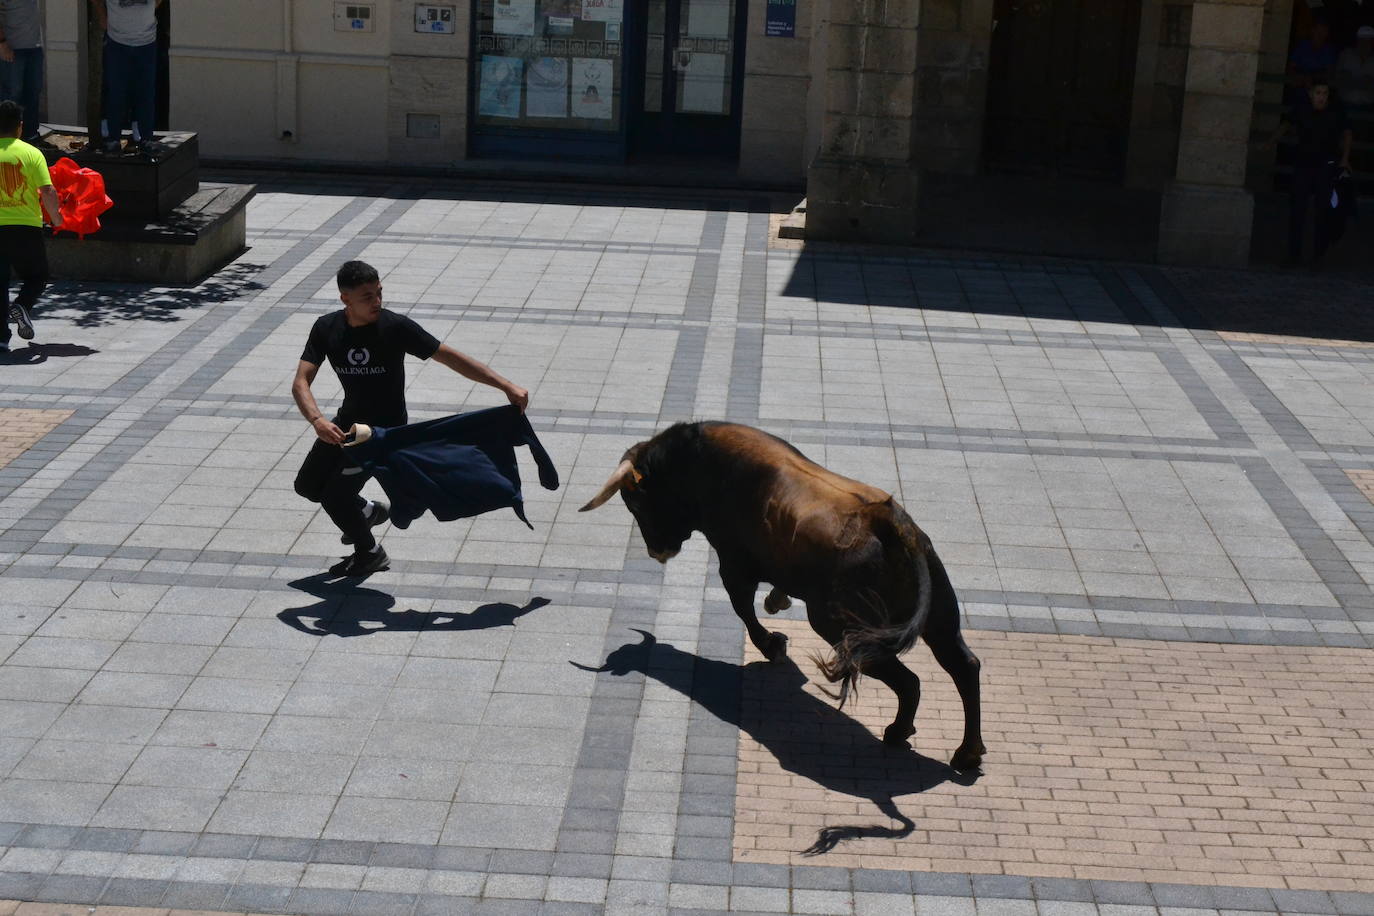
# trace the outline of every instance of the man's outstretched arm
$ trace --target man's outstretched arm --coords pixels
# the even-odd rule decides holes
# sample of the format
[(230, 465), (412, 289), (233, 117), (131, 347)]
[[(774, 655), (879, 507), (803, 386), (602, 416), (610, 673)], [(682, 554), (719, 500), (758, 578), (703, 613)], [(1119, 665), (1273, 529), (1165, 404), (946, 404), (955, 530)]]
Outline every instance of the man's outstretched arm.
[(292, 386), (292, 394), (299, 411), (311, 424), (318, 438), (332, 445), (341, 445), (346, 436), (342, 430), (323, 415), (315, 400), (311, 386), (319, 368), (316, 364), (300, 360)]
[(504, 378), (485, 364), (442, 343), (432, 358), (438, 362), (470, 380), (496, 388), (504, 393), (510, 402), (524, 412), (529, 401), (528, 391)]
[(40, 201), (47, 215), (49, 223), (53, 228), (59, 228), (63, 223), (63, 217), (60, 210), (60, 200), (53, 185), (49, 184), (39, 188)]

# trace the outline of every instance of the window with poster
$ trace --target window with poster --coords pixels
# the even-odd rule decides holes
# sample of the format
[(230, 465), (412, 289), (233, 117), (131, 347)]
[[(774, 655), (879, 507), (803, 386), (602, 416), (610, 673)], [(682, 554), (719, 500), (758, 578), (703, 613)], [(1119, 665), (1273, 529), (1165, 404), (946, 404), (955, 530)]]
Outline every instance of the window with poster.
[(474, 155), (518, 154), (597, 158), (624, 154), (622, 103), (623, 0), (474, 0), (471, 125)]

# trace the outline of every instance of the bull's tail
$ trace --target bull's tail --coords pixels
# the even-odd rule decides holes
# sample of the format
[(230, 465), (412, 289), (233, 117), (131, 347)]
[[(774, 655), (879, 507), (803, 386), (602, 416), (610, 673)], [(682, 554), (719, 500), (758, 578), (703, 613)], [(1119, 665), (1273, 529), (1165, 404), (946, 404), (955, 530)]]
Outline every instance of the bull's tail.
[(863, 671), (873, 663), (902, 654), (912, 647), (926, 627), (931, 605), (932, 587), (928, 556), (929, 544), (918, 533), (909, 540), (917, 582), (917, 605), (909, 620), (898, 623), (893, 622), (891, 611), (880, 599), (867, 601), (870, 613), (863, 615), (852, 608), (841, 609), (847, 620), (842, 638), (833, 648), (833, 656), (829, 659), (812, 656), (821, 672), (829, 682), (841, 684), (837, 693), (821, 686), (823, 691), (843, 708), (851, 693), (856, 692), (857, 682)]

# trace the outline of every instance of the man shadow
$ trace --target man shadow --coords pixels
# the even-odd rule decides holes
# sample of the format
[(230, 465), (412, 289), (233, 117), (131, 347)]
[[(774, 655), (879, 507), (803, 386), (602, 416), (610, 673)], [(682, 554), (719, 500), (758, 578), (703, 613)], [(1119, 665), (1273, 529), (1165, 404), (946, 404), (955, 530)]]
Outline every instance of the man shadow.
[[(900, 827), (879, 824), (826, 826), (803, 854), (822, 855), (848, 840), (863, 838), (901, 839), (912, 833), (916, 825), (895, 806), (894, 797), (922, 792), (948, 781), (968, 786), (977, 780), (979, 773), (960, 773), (942, 762), (915, 751), (888, 749), (871, 729), (804, 690), (808, 678), (788, 656), (774, 662), (758, 661), (743, 666), (707, 658), (659, 642), (649, 633), (638, 629), (643, 641), (616, 648), (599, 669), (571, 662), (580, 669), (622, 676), (635, 672), (648, 676), (692, 699), (721, 720), (742, 729), (775, 757), (782, 768), (830, 791), (866, 799)], [(744, 705), (746, 689), (750, 704), (760, 704), (746, 715)]]
[(0, 353), (0, 365), (36, 365), (45, 362), (51, 357), (70, 357), (94, 355), (100, 351), (78, 344), (54, 343), (30, 343), (22, 349), (13, 349), (8, 352)]
[(522, 608), (503, 602), (484, 604), (468, 613), (422, 612), (411, 609), (393, 611), (397, 601), (393, 596), (374, 589), (353, 586), (325, 572), (293, 581), (290, 585), (319, 599), (319, 603), (306, 607), (285, 609), (277, 614), (279, 620), (296, 630), (313, 635), (347, 637), (365, 636), (378, 631), (408, 632), (429, 631), (467, 631), (514, 625), (517, 619), (550, 603), (548, 598), (534, 597)]

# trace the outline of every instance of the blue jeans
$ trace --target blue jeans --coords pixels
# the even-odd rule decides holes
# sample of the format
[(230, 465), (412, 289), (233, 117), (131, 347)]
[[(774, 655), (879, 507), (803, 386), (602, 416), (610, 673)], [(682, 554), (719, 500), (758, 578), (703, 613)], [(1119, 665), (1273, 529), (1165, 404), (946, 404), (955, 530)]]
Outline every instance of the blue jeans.
[(39, 124), (39, 101), (42, 88), (44, 55), (43, 47), (13, 50), (15, 60), (11, 63), (0, 62), (0, 98), (17, 102), (23, 109), (23, 139), (31, 139), (37, 135)]
[(152, 140), (155, 122), (157, 46), (156, 41), (140, 47), (130, 47), (114, 41), (107, 36), (104, 43), (104, 96), (106, 107), (104, 115), (108, 128), (108, 140), (119, 140), (126, 125), (126, 116), (131, 111), (139, 130), (139, 138), (145, 141)]

